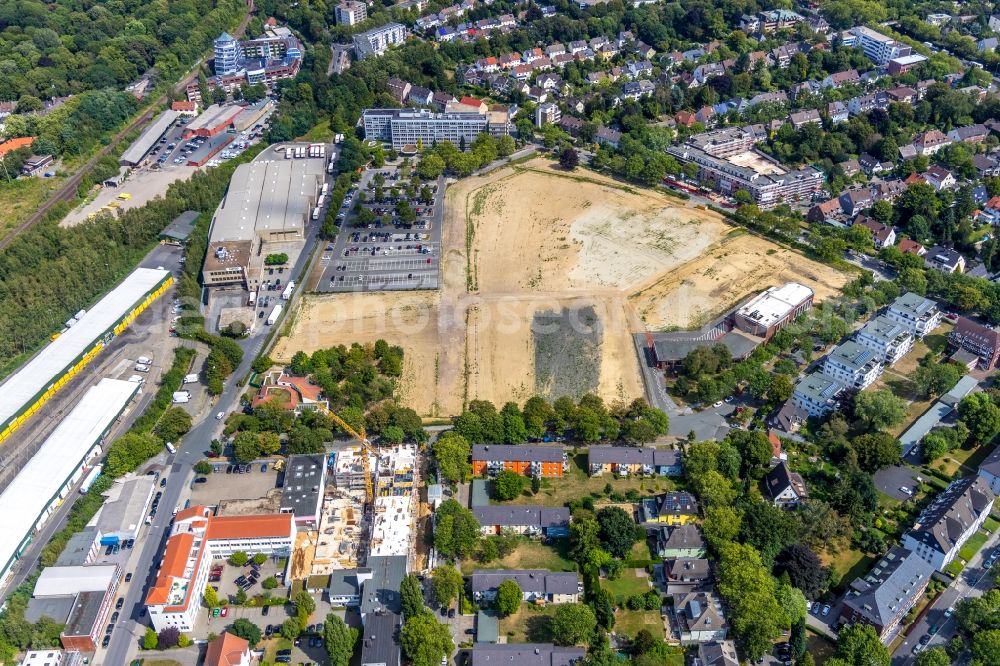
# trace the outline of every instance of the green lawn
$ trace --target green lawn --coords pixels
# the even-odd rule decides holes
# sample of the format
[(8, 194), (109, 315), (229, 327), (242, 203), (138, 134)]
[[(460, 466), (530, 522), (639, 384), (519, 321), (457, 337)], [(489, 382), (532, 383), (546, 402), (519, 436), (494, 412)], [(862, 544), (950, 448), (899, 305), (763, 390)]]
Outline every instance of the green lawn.
[[(617, 634), (626, 634), (633, 638), (642, 628), (647, 630), (655, 637), (662, 640), (665, 636), (663, 619), (659, 611), (643, 611), (619, 610), (615, 615), (615, 625), (614, 629)], [(683, 652), (679, 656), (683, 659)]]
[(991, 534), (996, 531), (999, 526), (1000, 528), (1000, 522), (991, 516), (986, 518), (983, 525), (984, 530)]
[(866, 573), (876, 558), (866, 555), (860, 551), (850, 549), (846, 549), (836, 554), (826, 553), (821, 554), (821, 560), (823, 564), (832, 567), (840, 576), (840, 587), (845, 588), (856, 578)]
[(562, 478), (542, 479), (540, 491), (534, 494), (528, 489), (509, 503), (518, 504), (554, 506), (564, 506), (571, 500), (578, 500), (589, 495), (598, 503), (610, 501), (603, 492), (609, 483), (614, 491), (623, 494), (631, 490), (638, 492), (641, 497), (648, 497), (678, 488), (676, 482), (666, 477), (652, 477), (642, 478), (634, 477), (619, 479), (610, 474), (592, 477), (588, 474), (587, 453), (583, 451), (575, 455), (569, 456), (569, 469)]
[(473, 570), (485, 568), (506, 569), (543, 569), (553, 571), (577, 571), (576, 563), (568, 558), (566, 551), (569, 546), (568, 539), (556, 539), (552, 546), (546, 545), (540, 541), (524, 538), (512, 554), (504, 558), (486, 564), (482, 564), (470, 559), (463, 560), (462, 571), (464, 575), (470, 575)]
[(944, 571), (945, 573), (953, 578), (957, 578), (965, 568), (965, 564), (961, 560), (956, 558), (948, 565)]
[(291, 649), (293, 646), (293, 642), (281, 637), (263, 640), (258, 644), (257, 649), (264, 647), (264, 655), (263, 662), (273, 663), (277, 652), (284, 649)]
[(986, 532), (979, 530), (965, 543), (958, 553), (958, 557), (968, 562), (981, 548), (989, 536)]
[(811, 629), (807, 631), (807, 652), (812, 655), (817, 665), (823, 664), (834, 655), (835, 649), (835, 645), (829, 641), (825, 636), (814, 633)]
[(620, 601), (630, 596), (644, 593), (650, 589), (648, 578), (641, 578), (636, 575), (636, 570), (631, 568), (626, 568), (617, 580), (613, 580), (601, 579), (601, 585), (615, 595), (616, 599)]
[(516, 613), (500, 620), (500, 633), (507, 636), (509, 643), (552, 643), (551, 620), (558, 606), (552, 603), (546, 606), (538, 606), (523, 602)]

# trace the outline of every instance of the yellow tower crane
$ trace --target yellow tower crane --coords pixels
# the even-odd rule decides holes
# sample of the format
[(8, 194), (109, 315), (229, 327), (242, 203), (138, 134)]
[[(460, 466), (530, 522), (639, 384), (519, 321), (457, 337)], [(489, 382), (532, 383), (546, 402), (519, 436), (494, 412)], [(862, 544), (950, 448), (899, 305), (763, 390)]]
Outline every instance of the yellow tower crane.
[(363, 426), (357, 431), (336, 414), (331, 411), (327, 414), (343, 429), (361, 442), (362, 450), (362, 461), (364, 473), (366, 496), (366, 503), (371, 506), (374, 501), (374, 491), (372, 474), (369, 455), (378, 455), (368, 439), (365, 430)]

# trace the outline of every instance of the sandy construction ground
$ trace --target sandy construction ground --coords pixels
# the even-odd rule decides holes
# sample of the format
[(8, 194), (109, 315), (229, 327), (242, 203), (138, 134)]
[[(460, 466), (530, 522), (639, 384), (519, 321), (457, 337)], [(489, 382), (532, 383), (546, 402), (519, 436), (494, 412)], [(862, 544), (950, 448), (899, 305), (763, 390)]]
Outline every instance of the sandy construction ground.
[(813, 288), (817, 303), (835, 294), (849, 279), (848, 275), (748, 233), (734, 230), (702, 256), (641, 286), (630, 295), (631, 304), (649, 330), (663, 330), (673, 328), (694, 328), (704, 325), (739, 301), (768, 287), (794, 281)]
[(844, 283), (847, 277), (761, 239), (736, 231), (716, 214), (654, 192), (629, 187), (583, 169), (570, 174), (556, 170), (548, 160), (540, 159), (458, 182), (448, 188), (442, 243), (440, 291), (310, 295), (304, 298), (289, 335), (278, 340), (273, 356), (287, 361), (295, 351), (383, 339), (406, 350), (399, 399), (427, 417), (459, 414), (467, 399), (488, 399), (499, 405), (509, 400), (521, 402), (537, 392), (550, 397), (596, 392), (607, 401), (630, 400), (644, 393), (631, 333), (636, 331), (695, 325), (729, 307), (748, 294), (793, 279), (814, 287), (820, 301)]

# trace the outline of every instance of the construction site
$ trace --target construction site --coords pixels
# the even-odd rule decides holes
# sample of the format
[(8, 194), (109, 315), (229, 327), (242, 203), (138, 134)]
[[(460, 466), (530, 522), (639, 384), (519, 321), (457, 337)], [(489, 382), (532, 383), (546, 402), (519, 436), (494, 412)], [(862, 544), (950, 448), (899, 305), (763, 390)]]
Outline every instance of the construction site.
[[(314, 576), (331, 574), (339, 570), (354, 569), (366, 562), (369, 557), (386, 556), (405, 556), (409, 561), (414, 549), (416, 497), (413, 491), (417, 467), (416, 448), (413, 444), (374, 448), (359, 446), (346, 447), (336, 453), (332, 467), (333, 487), (328, 487), (312, 552), (309, 574)], [(371, 473), (372, 511), (370, 516), (365, 515), (365, 504), (368, 493), (367, 475)]]

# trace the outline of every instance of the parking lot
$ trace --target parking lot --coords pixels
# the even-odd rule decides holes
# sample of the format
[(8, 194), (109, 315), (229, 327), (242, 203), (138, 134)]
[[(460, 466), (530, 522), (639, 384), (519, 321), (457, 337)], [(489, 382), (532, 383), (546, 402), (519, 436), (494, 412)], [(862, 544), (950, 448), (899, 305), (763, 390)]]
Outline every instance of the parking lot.
[[(162, 196), (173, 182), (188, 178), (198, 167), (188, 166), (188, 158), (196, 154), (199, 147), (207, 140), (199, 136), (186, 142), (182, 136), (185, 127), (193, 118), (189, 116), (180, 116), (170, 127), (166, 133), (150, 152), (145, 166), (141, 165), (135, 168), (120, 187), (104, 187), (90, 200), (70, 212), (62, 222), (62, 226), (71, 226), (92, 218), (99, 213), (141, 207), (157, 196)], [(261, 141), (270, 116), (265, 116), (254, 126), (241, 133), (233, 135), (233, 141), (206, 163), (206, 167), (219, 166), (223, 161), (236, 157), (249, 147)]]
[[(365, 171), (357, 186), (349, 191), (338, 214), (342, 229), (335, 242), (327, 245), (321, 257), (322, 274), (317, 287), (318, 291), (328, 292), (436, 289), (439, 283), (441, 225), (445, 185), (443, 178), (419, 188), (410, 196), (405, 189), (410, 185), (395, 166)], [(399, 211), (408, 206), (413, 214), (413, 222), (407, 222), (408, 215), (399, 216)]]

